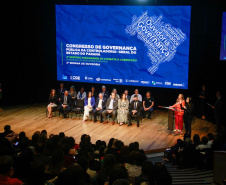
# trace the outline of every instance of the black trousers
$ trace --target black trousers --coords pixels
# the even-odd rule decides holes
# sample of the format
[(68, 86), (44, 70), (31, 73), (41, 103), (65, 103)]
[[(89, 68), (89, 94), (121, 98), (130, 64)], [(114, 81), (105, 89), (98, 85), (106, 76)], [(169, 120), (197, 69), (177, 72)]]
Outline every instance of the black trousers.
[(102, 113), (104, 110), (102, 109), (98, 111), (99, 110), (95, 109), (94, 108), (93, 113), (94, 120), (98, 120), (97, 119), (96, 117), (98, 113), (100, 117), (100, 120), (101, 122), (103, 118)]
[(184, 119), (185, 128), (185, 132), (191, 136), (191, 127), (192, 119)]
[(214, 112), (216, 121), (217, 129), (218, 134), (220, 131), (221, 133), (221, 116), (220, 112), (215, 110)]
[[(137, 125), (139, 125), (139, 121), (141, 116), (141, 112), (138, 112), (134, 114), (135, 115), (137, 115)], [(129, 123), (130, 125), (131, 123), (131, 117), (132, 119), (133, 113), (131, 110), (128, 115)]]
[(59, 112), (63, 113), (64, 117), (66, 117), (69, 111), (70, 113), (71, 110), (71, 106), (66, 106), (68, 107), (64, 108), (63, 107), (61, 104), (58, 109), (59, 111)]

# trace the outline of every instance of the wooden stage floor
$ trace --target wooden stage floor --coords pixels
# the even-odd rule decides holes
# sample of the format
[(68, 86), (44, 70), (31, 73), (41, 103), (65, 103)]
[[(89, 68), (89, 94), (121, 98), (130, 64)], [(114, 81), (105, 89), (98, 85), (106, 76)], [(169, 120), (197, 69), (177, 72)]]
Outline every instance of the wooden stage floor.
[[(66, 136), (73, 136), (78, 144), (82, 134), (89, 134), (91, 137), (91, 142), (94, 143), (99, 139), (108, 142), (111, 137), (115, 138), (123, 141), (127, 146), (131, 143), (136, 141), (140, 143), (140, 148), (148, 153), (152, 153), (162, 151), (166, 148), (173, 146), (179, 138), (183, 139), (183, 135), (178, 135), (176, 136), (172, 133), (167, 131), (168, 115), (167, 111), (161, 110), (155, 110), (154, 115), (151, 120), (144, 119), (138, 128), (134, 122), (132, 127), (127, 127), (126, 125), (120, 126), (118, 124), (112, 125), (111, 123), (105, 124), (99, 123), (99, 121), (95, 123), (93, 121), (89, 120), (83, 123), (81, 118), (73, 116), (73, 119), (69, 118), (64, 119), (57, 114), (57, 116), (50, 119), (46, 117), (46, 105), (41, 104), (37, 104), (33, 105), (27, 105), (11, 107), (4, 107), (0, 114), (0, 132), (3, 132), (4, 126), (8, 124), (11, 125), (12, 130), (18, 133), (25, 130), (27, 137), (31, 138), (34, 132), (38, 130), (40, 131), (44, 129), (47, 130), (48, 135), (51, 134), (59, 134), (59, 132), (64, 132)], [(213, 132), (217, 129), (215, 125), (207, 121), (194, 118), (192, 125), (192, 134), (198, 134), (201, 136), (199, 137), (206, 136), (208, 132)]]

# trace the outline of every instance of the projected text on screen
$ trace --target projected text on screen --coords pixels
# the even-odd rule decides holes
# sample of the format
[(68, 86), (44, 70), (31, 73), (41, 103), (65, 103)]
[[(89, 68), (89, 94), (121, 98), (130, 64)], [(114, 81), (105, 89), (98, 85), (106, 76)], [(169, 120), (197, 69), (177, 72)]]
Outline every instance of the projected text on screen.
[(190, 30), (190, 6), (99, 6), (77, 5), (56, 5), (56, 34), (57, 56), (57, 79), (60, 80), (112, 84), (118, 84), (140, 86), (175, 88), (187, 89), (188, 85), (189, 48)]

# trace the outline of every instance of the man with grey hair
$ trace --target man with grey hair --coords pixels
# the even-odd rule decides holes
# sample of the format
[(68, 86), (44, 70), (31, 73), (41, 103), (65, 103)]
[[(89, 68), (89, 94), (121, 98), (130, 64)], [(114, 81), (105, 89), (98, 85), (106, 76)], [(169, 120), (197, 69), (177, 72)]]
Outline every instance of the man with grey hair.
[(70, 96), (68, 91), (65, 91), (63, 96), (61, 98), (60, 104), (58, 110), (59, 108), (59, 112), (63, 113), (64, 117), (65, 118), (66, 118), (69, 111), (71, 111), (71, 96)]
[(107, 102), (105, 98), (103, 98), (103, 94), (101, 93), (99, 93), (99, 97), (96, 99), (95, 104), (95, 109), (93, 111), (94, 122), (97, 122), (97, 117), (96, 119), (97, 113), (99, 113), (100, 119), (100, 123), (104, 122), (103, 121), (102, 113), (106, 108), (106, 102)]
[(106, 88), (103, 84), (102, 89), (103, 90), (99, 92), (103, 94), (103, 98), (105, 98), (107, 100), (109, 97), (109, 93), (110, 92), (106, 91)]

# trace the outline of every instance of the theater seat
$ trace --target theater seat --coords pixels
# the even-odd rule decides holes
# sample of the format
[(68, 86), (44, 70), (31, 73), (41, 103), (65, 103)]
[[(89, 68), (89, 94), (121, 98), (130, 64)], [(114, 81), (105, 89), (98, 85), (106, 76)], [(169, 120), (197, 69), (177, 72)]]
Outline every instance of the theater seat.
[(80, 113), (81, 115), (84, 111), (84, 99), (78, 99), (77, 98), (76, 103), (75, 107), (72, 109), (71, 114), (71, 120), (74, 112), (76, 114), (74, 115), (79, 115), (79, 120), (80, 118)]

